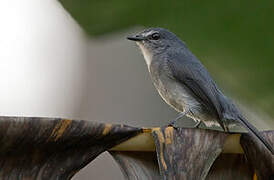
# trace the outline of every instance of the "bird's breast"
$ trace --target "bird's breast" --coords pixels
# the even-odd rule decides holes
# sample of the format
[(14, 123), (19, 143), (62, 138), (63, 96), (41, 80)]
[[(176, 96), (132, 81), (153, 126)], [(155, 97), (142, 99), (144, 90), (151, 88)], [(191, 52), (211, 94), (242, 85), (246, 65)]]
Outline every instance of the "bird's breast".
[(189, 90), (177, 82), (167, 76), (161, 76), (157, 77), (152, 77), (153, 79), (154, 85), (158, 91), (160, 95), (164, 100), (165, 102), (171, 106), (176, 110), (180, 112), (188, 111), (190, 109), (195, 109), (199, 108), (199, 104), (189, 91)]

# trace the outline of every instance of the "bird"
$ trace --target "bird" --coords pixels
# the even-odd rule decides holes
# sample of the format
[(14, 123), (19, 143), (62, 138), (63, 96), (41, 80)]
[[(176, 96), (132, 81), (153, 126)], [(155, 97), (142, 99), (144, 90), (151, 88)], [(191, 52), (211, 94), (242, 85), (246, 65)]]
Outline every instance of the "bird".
[(150, 75), (154, 85), (162, 98), (165, 102), (179, 112), (179, 116), (168, 125), (175, 127), (176, 122), (183, 117), (186, 116), (194, 120), (196, 123), (194, 127), (199, 127), (202, 121), (207, 127), (216, 126), (220, 126), (225, 132), (229, 132), (229, 129), (235, 126), (239, 125), (243, 127), (256, 138), (263, 143), (266, 148), (274, 155), (274, 151), (272, 146), (263, 136), (242, 114), (238, 108), (228, 97), (224, 95), (200, 60), (192, 53), (185, 43), (173, 33), (166, 29), (162, 28), (147, 28), (142, 31), (127, 37), (128, 40), (135, 41), (139, 47), (144, 57)]

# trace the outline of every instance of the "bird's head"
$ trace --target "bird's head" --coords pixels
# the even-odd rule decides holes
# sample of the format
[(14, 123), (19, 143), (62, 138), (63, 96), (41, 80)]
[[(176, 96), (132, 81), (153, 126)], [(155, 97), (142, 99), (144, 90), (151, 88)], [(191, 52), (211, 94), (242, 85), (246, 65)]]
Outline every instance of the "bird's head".
[(152, 53), (152, 55), (157, 53), (161, 53), (165, 51), (169, 48), (173, 48), (185, 46), (183, 42), (173, 33), (163, 28), (148, 28), (132, 36), (127, 37), (127, 39), (134, 41), (136, 41), (137, 45), (143, 50), (147, 51), (148, 53)]

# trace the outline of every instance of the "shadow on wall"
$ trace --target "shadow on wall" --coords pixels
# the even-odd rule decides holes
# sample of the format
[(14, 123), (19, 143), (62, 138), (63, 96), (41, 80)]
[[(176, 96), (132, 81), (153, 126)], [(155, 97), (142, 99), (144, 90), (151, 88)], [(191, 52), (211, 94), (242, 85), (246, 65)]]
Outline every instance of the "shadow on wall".
[(148, 72), (147, 67), (141, 54), (134, 44), (125, 39), (127, 33), (124, 34), (118, 34), (105, 39), (91, 39), (89, 45), (89, 59), (88, 63), (89, 73), (89, 84), (85, 108), (83, 113), (84, 117), (88, 117), (102, 122), (121, 123), (128, 124), (134, 126), (158, 126), (166, 124), (177, 115), (168, 105), (166, 105), (158, 94), (152, 83)]

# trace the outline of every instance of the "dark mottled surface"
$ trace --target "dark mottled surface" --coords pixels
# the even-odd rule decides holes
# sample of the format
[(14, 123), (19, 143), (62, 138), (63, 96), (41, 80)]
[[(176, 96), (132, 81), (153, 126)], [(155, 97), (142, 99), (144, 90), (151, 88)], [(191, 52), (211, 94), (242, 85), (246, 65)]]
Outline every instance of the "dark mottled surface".
[[(161, 178), (158, 166), (156, 154), (155, 152), (120, 152), (111, 152), (111, 154), (116, 161), (120, 167), (126, 180), (160, 180)], [(254, 172), (249, 164), (243, 154), (220, 154), (214, 162), (209, 171), (205, 179), (208, 180), (250, 180), (254, 177)], [(168, 177), (172, 179), (180, 180), (184, 178), (176, 176), (177, 177)], [(176, 167), (178, 163), (173, 163), (172, 166)], [(199, 165), (193, 164), (197, 166)], [(172, 170), (171, 168), (168, 170)]]
[[(255, 171), (257, 175), (259, 180), (261, 179), (264, 180), (273, 180), (274, 178), (274, 155), (270, 155), (272, 154), (263, 146), (261, 142), (258, 141), (248, 134), (243, 134), (241, 137), (240, 142), (244, 150), (247, 159)], [(266, 139), (274, 146), (274, 135), (273, 131), (264, 131), (266, 132), (262, 132)]]
[(188, 179), (195, 180), (201, 180), (205, 179), (211, 166), (220, 153), (221, 153), (225, 138), (227, 137), (227, 134), (220, 132), (208, 130), (196, 129), (192, 129), (178, 128), (174, 129), (170, 127), (166, 128), (162, 128), (154, 131), (153, 134), (155, 141), (158, 158), (158, 162), (160, 167), (160, 172), (164, 180), (184, 180)]
[(125, 180), (157, 180), (161, 179), (158, 166), (157, 160), (157, 156), (155, 152), (121, 152), (117, 151), (119, 152), (111, 152), (111, 154), (119, 165), (122, 172), (124, 176)]
[(254, 177), (254, 172), (248, 163), (246, 159), (243, 154), (221, 154), (215, 161), (210, 170), (206, 178), (206, 180), (250, 180)]
[[(69, 179), (82, 168), (103, 152), (120, 143), (142, 132), (142, 128), (137, 128), (121, 125), (104, 124), (87, 121), (62, 119), (58, 118), (13, 117), (12, 117), (0, 117), (0, 179), (7, 180), (32, 180), (37, 179), (42, 180), (55, 179), (64, 180)], [(157, 152), (110, 152), (120, 167), (126, 180), (156, 180), (160, 179), (169, 180), (182, 180), (186, 179), (197, 180), (213, 180), (221, 179), (228, 180), (237, 178), (240, 179), (253, 179), (255, 170), (257, 178), (269, 180), (274, 178), (274, 158), (261, 143), (249, 135), (244, 133), (241, 138), (241, 144), (244, 150), (245, 154), (220, 154), (227, 134), (222, 132), (210, 130), (182, 128), (163, 127), (161, 128), (152, 128), (152, 134), (154, 138)], [(274, 135), (273, 131), (262, 132), (270, 142), (274, 143)]]
[(22, 117), (0, 117), (0, 179), (6, 180), (25, 179), (31, 180), (34, 179), (44, 179), (42, 180), (57, 179), (62, 180), (69, 179), (82, 168), (90, 162), (101, 153), (108, 149), (137, 134), (141, 131), (140, 129), (127, 126), (119, 125), (103, 124), (87, 121), (69, 120), (57, 118), (44, 118)]
[[(249, 180), (258, 178), (259, 179), (273, 179), (271, 175), (273, 172), (273, 156), (271, 159), (269, 152), (260, 151), (263, 155), (254, 155), (253, 159), (252, 159), (244, 154), (220, 154), (227, 135), (228, 134), (222, 132), (209, 130), (178, 128), (174, 129), (170, 127), (153, 128), (153, 134), (156, 146), (157, 155), (159, 170), (157, 167), (157, 163), (155, 159), (155, 153), (149, 152), (110, 152), (120, 167), (126, 180), (156, 180), (160, 179), (169, 180), (204, 180), (202, 179), (211, 180)], [(256, 149), (257, 144), (252, 144), (255, 139), (244, 133), (240, 143), (245, 144), (250, 144), (250, 147)], [(263, 132), (269, 139), (273, 138), (273, 131), (269, 132)], [(259, 148), (264, 148), (264, 146), (259, 146)], [(255, 174), (254, 167), (256, 170), (256, 176)], [(251, 164), (255, 162), (255, 166)], [(260, 169), (256, 168), (260, 165)]]

